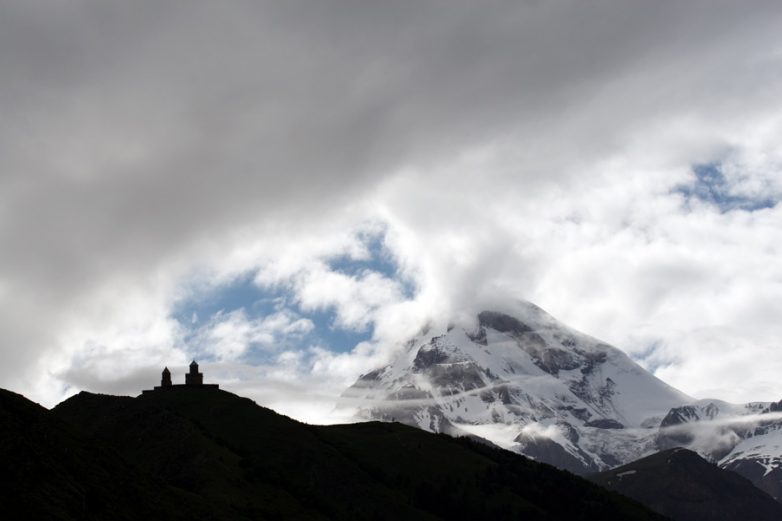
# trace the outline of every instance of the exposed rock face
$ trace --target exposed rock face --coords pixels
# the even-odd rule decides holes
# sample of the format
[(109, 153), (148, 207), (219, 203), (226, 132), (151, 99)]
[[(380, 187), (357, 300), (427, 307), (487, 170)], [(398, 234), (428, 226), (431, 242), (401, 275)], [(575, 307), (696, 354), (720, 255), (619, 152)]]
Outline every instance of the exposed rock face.
[(454, 327), (439, 334), (432, 332), (414, 339), (393, 364), (366, 374), (344, 393), (344, 405), (357, 407), (361, 418), (404, 422), (430, 431), (481, 436), (500, 446), (578, 473), (599, 471), (632, 460), (656, 449), (657, 427), (670, 410), (693, 400), (648, 373), (617, 349), (564, 326), (532, 304), (523, 303), (513, 315), (494, 311), (481, 311), (473, 328)]
[(600, 418), (595, 420), (584, 423), (589, 427), (594, 427), (604, 429), (622, 429), (625, 427), (623, 425), (615, 420), (608, 418)]
[(667, 427), (704, 419), (709, 420), (713, 420), (719, 413), (719, 407), (712, 402), (703, 407), (699, 407), (695, 405), (689, 405), (678, 407), (671, 409), (661, 422), (661, 427)]

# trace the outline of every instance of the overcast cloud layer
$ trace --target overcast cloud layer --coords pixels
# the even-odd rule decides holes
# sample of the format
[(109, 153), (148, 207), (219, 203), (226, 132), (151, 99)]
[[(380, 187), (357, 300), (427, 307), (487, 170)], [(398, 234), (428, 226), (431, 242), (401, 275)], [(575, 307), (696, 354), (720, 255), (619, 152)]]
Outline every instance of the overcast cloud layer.
[[(242, 394), (308, 421), (327, 421), (337, 394), (360, 374), (393, 356), (395, 346), (428, 321), (462, 321), (477, 309), (517, 298), (533, 301), (568, 324), (624, 349), (663, 379), (691, 395), (737, 401), (782, 399), (782, 262), (782, 150), (782, 4), (772, 1), (511, 1), (61, 2), (28, 0), (0, 2), (0, 350), (0, 384), (50, 405), (81, 389), (131, 393), (154, 384), (162, 364), (182, 369), (194, 355), (210, 363), (207, 375)], [(269, 300), (268, 312), (254, 313), (249, 305), (183, 321), (174, 311), (243, 278)], [(356, 347), (312, 336), (327, 315), (328, 329), (366, 335)], [(362, 269), (337, 269), (333, 260), (346, 259)]]

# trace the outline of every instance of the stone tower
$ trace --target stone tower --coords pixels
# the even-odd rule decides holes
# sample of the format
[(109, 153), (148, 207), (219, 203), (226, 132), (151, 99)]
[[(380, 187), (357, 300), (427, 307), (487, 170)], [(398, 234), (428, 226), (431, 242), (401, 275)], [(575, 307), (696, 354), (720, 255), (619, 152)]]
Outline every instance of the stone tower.
[(161, 383), (161, 387), (171, 387), (172, 385), (171, 373), (167, 367), (165, 367), (162, 373)]
[(203, 374), (198, 371), (199, 368), (197, 363), (193, 360), (189, 367), (189, 372), (185, 376), (185, 385), (203, 385)]

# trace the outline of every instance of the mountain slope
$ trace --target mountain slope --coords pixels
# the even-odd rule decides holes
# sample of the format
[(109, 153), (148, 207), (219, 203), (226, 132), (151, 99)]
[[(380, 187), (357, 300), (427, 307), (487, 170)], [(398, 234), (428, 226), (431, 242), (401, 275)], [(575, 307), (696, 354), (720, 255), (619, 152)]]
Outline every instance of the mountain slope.
[(609, 471), (589, 477), (594, 482), (640, 501), (651, 508), (677, 521), (744, 521), (748, 519), (755, 521), (773, 521), (782, 519), (782, 505), (755, 487), (746, 479), (706, 461), (694, 452), (681, 448), (664, 451)]
[(3, 464), (3, 471), (0, 475), (0, 502), (5, 519), (52, 519), (65, 520), (98, 519), (104, 520), (167, 519), (219, 519), (222, 513), (197, 496), (170, 486), (127, 462), (108, 447), (85, 437), (42, 407), (17, 394), (0, 389), (0, 460)]
[(407, 350), (390, 365), (364, 375), (343, 394), (342, 407), (355, 407), (360, 418), (398, 421), (434, 432), (457, 434), (467, 433), (487, 439), (497, 445), (577, 473), (597, 472), (637, 458), (656, 449), (658, 425), (669, 410), (693, 400), (662, 382), (636, 364), (620, 350), (566, 327), (532, 304), (522, 302), (512, 315), (489, 311), (480, 312), (474, 329), (452, 328), (438, 335), (430, 333), (410, 341)]
[(188, 389), (181, 391), (152, 393), (133, 398), (80, 394), (55, 407), (49, 414), (85, 438), (117, 452), (117, 457), (132, 464), (140, 475), (152, 475), (166, 486), (198, 497), (222, 512), (218, 519), (471, 519), (490, 517), (497, 519), (661, 519), (640, 505), (574, 476), (504, 451), (467, 440), (432, 434), (402, 425), (376, 422), (341, 426), (311, 426), (302, 424), (226, 392), (214, 389)]
[(489, 311), (478, 314), (475, 325), (422, 334), (412, 340), (391, 364), (363, 375), (343, 394), (340, 406), (353, 408), (358, 418), (401, 422), (430, 431), (479, 437), (501, 447), (579, 474), (593, 473), (621, 465), (665, 449), (682, 447), (695, 451), (709, 461), (743, 476), (776, 499), (782, 501), (782, 403), (756, 402), (735, 405), (718, 400), (694, 400), (652, 376), (617, 349), (564, 326), (532, 304), (521, 302), (511, 315)]
[(758, 427), (753, 435), (741, 440), (719, 463), (721, 467), (735, 472), (748, 479), (758, 487), (778, 501), (782, 501), (782, 429), (777, 421), (773, 428)]
[(702, 400), (672, 409), (660, 425), (657, 445), (661, 448), (684, 447), (698, 452), (701, 456), (725, 469), (731, 470), (743, 476), (777, 500), (782, 500), (782, 403), (754, 402), (737, 405), (715, 400)]

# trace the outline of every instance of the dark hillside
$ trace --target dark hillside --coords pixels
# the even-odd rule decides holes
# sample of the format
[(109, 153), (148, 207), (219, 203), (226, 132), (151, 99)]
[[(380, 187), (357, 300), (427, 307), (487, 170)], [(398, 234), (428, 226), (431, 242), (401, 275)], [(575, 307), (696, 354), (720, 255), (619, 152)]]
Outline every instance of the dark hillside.
[[(7, 477), (8, 504), (31, 510), (41, 504), (42, 518), (131, 519), (154, 518), (243, 519), (553, 519), (649, 520), (662, 518), (631, 501), (574, 476), (505, 451), (396, 424), (376, 423), (322, 427), (302, 424), (229, 393), (213, 389), (190, 389), (127, 398), (80, 393), (49, 412), (21, 398), (3, 401), (3, 440), (28, 446), (24, 456), (3, 453), (4, 457), (19, 463), (37, 453), (40, 463), (30, 468), (25, 481), (23, 470), (12, 468)], [(81, 510), (69, 488), (89, 490), (96, 502)], [(57, 441), (54, 446), (47, 445), (47, 428)], [(27, 491), (27, 497), (14, 497), (14, 491)], [(98, 500), (113, 507), (111, 512), (99, 506)], [(50, 465), (59, 473), (46, 477)]]
[(782, 505), (756, 487), (748, 480), (731, 471), (722, 469), (700, 457), (697, 453), (681, 448), (674, 448), (649, 456), (615, 469), (591, 476), (594, 482), (638, 500), (657, 511), (679, 521), (777, 521), (782, 519)]
[(181, 489), (171, 487), (156, 477), (140, 471), (136, 466), (129, 464), (115, 452), (86, 438), (43, 408), (20, 395), (0, 389), (0, 460), (3, 470), (0, 474), (0, 503), (4, 519), (46, 519), (69, 520), (73, 519), (130, 520), (164, 515), (168, 519), (218, 519), (220, 513), (198, 497)]

